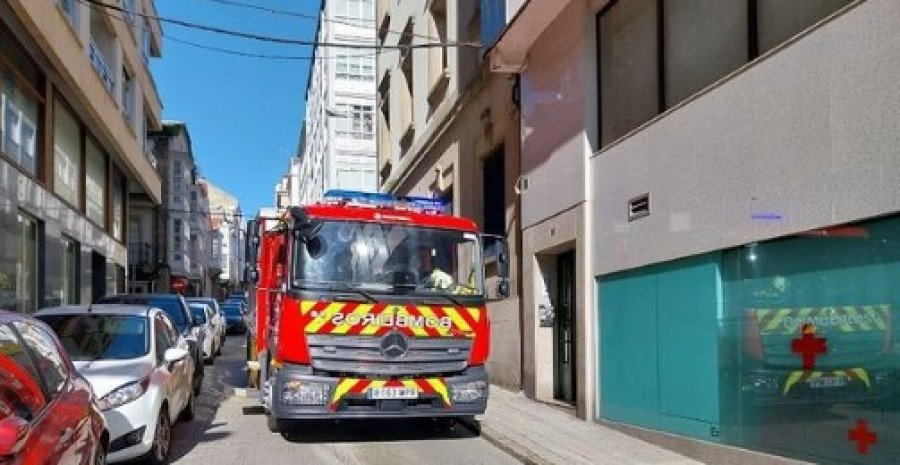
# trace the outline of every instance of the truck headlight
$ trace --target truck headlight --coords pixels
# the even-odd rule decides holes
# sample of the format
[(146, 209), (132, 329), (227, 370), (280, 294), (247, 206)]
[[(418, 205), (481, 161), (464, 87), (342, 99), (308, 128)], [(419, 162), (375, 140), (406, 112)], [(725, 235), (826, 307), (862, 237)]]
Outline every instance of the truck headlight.
[(450, 389), (451, 393), (451, 397), (454, 402), (472, 402), (487, 398), (487, 383), (484, 381), (473, 381), (471, 382), (467, 382), (455, 384), (451, 384)]
[(318, 382), (305, 382), (294, 380), (285, 382), (282, 389), (281, 398), (283, 404), (292, 405), (325, 405), (328, 400), (330, 389), (329, 384)]

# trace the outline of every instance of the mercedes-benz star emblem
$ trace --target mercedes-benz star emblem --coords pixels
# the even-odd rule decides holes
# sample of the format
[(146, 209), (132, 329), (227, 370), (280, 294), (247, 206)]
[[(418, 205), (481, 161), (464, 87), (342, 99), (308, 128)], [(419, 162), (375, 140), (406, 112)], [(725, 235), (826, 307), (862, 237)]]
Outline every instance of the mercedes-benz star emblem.
[(407, 337), (398, 331), (392, 331), (381, 338), (380, 347), (382, 355), (388, 358), (398, 358), (407, 354), (409, 347), (409, 342)]

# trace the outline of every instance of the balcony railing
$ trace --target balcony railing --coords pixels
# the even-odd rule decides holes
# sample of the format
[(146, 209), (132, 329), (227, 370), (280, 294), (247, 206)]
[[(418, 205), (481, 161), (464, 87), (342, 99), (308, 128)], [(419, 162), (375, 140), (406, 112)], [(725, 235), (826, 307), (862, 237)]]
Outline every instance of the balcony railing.
[(104, 84), (108, 91), (112, 93), (114, 91), (115, 83), (111, 71), (104, 58), (97, 44), (92, 40), (89, 45), (89, 57), (95, 69), (99, 74), (104, 83)]

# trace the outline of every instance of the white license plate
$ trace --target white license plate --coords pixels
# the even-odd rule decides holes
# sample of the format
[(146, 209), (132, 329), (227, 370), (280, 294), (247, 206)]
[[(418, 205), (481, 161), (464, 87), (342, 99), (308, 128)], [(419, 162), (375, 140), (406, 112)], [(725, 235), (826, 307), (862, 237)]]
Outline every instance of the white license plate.
[(809, 381), (810, 388), (821, 388), (842, 387), (847, 384), (847, 379), (844, 377), (823, 377), (815, 379)]
[(372, 388), (367, 391), (367, 398), (375, 400), (400, 399), (414, 399), (418, 398), (418, 390), (414, 388), (404, 387), (375, 387), (377, 388)]

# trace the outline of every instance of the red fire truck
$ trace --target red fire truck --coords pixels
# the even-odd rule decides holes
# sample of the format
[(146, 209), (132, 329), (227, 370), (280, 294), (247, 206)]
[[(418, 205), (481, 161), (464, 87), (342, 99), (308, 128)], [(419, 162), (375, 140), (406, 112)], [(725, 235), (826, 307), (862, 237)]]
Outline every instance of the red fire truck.
[[(393, 417), (431, 417), (446, 425), (485, 412), (489, 383), (485, 367), (490, 345), (490, 327), (485, 298), (508, 296), (508, 253), (505, 239), (479, 233), (473, 221), (447, 214), (445, 204), (433, 199), (344, 191), (329, 191), (322, 202), (291, 208), (279, 218), (258, 218), (249, 222), (247, 235), (248, 281), (252, 283), (251, 302), (250, 364), (259, 368), (260, 399), (272, 431), (282, 430), (291, 420)], [(484, 276), (487, 261), (490, 279)]]

